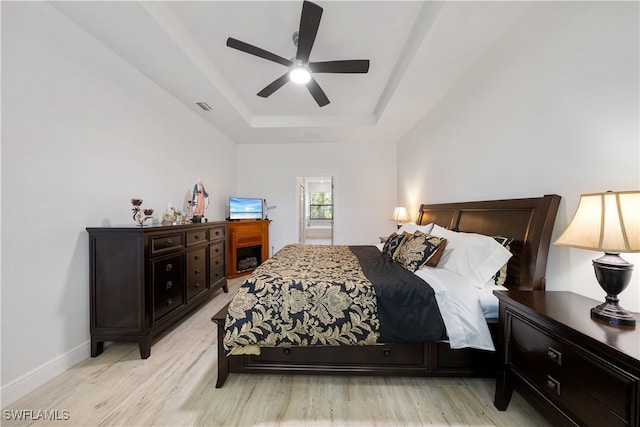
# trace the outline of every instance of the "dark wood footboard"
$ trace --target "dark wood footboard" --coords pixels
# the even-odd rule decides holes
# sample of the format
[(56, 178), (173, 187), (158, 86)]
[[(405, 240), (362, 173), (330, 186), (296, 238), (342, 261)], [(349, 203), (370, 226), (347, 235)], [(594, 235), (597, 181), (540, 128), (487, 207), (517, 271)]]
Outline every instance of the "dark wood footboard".
[[(495, 377), (497, 366), (497, 353), (472, 349), (451, 349), (446, 342), (412, 344), (397, 344), (362, 346), (326, 346), (261, 348), (261, 355), (242, 355), (226, 356), (222, 342), (227, 305), (211, 319), (218, 325), (218, 377), (215, 388), (221, 388), (230, 373), (314, 374), (385, 376), (464, 377)], [(498, 326), (491, 322), (490, 329), (493, 336)]]

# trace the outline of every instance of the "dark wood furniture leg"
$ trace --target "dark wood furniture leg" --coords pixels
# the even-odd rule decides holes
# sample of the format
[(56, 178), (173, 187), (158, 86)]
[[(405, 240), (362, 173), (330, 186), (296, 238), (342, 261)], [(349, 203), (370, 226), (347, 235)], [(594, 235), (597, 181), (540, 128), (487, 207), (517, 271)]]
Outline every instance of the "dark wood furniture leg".
[(220, 388), (224, 385), (229, 373), (229, 360), (225, 353), (223, 342), (226, 315), (229, 303), (224, 308), (214, 315), (211, 320), (217, 325), (217, 331), (218, 369), (218, 376), (215, 388)]
[(104, 342), (92, 338), (91, 343), (91, 357), (96, 357), (101, 354), (103, 353), (104, 347)]
[(150, 355), (152, 339), (150, 334), (148, 335), (139, 337), (138, 344), (139, 342), (139, 348), (140, 354), (142, 359), (147, 359)]

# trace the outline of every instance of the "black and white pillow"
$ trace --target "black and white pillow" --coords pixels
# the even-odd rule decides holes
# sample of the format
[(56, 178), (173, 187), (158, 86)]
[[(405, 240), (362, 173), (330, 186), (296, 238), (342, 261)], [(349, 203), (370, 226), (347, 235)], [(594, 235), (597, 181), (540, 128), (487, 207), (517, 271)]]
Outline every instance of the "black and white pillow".
[(398, 234), (394, 232), (387, 239), (382, 249), (382, 253), (389, 255), (393, 259), (395, 256), (397, 251), (400, 247), (407, 236), (405, 233), (401, 234)]
[[(507, 269), (508, 263), (505, 263), (500, 269), (492, 278), (493, 283), (497, 285), (503, 286), (506, 280), (507, 274)], [(510, 245), (514, 239), (509, 237), (501, 236), (492, 236), (495, 240), (508, 250), (510, 250)]]
[(398, 249), (395, 261), (399, 263), (409, 271), (413, 272), (426, 265), (435, 266), (443, 251), (446, 243), (446, 239), (417, 231), (403, 242), (402, 246)]

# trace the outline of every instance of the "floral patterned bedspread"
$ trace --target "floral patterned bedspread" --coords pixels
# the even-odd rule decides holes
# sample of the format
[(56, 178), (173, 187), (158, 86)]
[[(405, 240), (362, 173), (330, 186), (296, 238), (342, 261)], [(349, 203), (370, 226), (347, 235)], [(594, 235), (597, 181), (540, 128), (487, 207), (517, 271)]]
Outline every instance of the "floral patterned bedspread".
[[(358, 255), (348, 246), (329, 246), (293, 244), (284, 247), (255, 270), (240, 288), (228, 308), (223, 345), (230, 354), (259, 353), (259, 347), (329, 345), (370, 345), (388, 341), (381, 334), (381, 321), (379, 315), (379, 304), (384, 317), (386, 312), (401, 314), (386, 322), (387, 327), (398, 328), (410, 331), (416, 330), (416, 312), (414, 302), (421, 308), (433, 304), (440, 326), (441, 320), (430, 286), (413, 274), (399, 267), (401, 271), (374, 273), (371, 266), (367, 268), (369, 276), (376, 276), (376, 286), (365, 273), (358, 257), (374, 259), (373, 264), (386, 264), (377, 247), (371, 247), (378, 255), (363, 251), (366, 256)], [(443, 326), (433, 335), (439, 338), (445, 330)], [(385, 284), (385, 276), (393, 278), (393, 284)], [(397, 283), (397, 274), (409, 274)], [(384, 293), (389, 301), (379, 301), (378, 297)], [(413, 305), (401, 308), (397, 301), (405, 305), (408, 300)], [(417, 281), (409, 286), (407, 280), (415, 277)], [(400, 341), (414, 341), (411, 337)], [(394, 265), (384, 265), (386, 270)]]

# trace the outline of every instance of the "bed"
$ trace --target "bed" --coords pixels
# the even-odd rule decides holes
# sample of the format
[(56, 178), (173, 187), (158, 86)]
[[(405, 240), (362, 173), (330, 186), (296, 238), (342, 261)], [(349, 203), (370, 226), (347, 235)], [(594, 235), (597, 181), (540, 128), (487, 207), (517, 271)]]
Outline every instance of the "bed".
[[(404, 335), (400, 321), (399, 339), (396, 332), (384, 333), (379, 325), (404, 319), (405, 315), (393, 317), (394, 306), (381, 301), (378, 294), (379, 317), (367, 322), (372, 310), (362, 291), (349, 299), (361, 301), (357, 311), (349, 316), (358, 320), (351, 330), (343, 323), (335, 327), (334, 338), (298, 337), (296, 329), (292, 342), (268, 333), (256, 344), (248, 341), (245, 336), (237, 337), (237, 332), (246, 326), (233, 326), (238, 317), (245, 316), (238, 313), (238, 306), (250, 306), (256, 302), (251, 293), (259, 282), (270, 282), (280, 276), (295, 274), (290, 271), (268, 270), (278, 264), (285, 269), (290, 262), (301, 262), (299, 272), (307, 276), (299, 280), (312, 281), (316, 272), (308, 273), (314, 264), (330, 265), (330, 269), (345, 264), (350, 271), (353, 259), (347, 257), (344, 247), (326, 247), (319, 253), (314, 250), (304, 256), (319, 257), (324, 261), (292, 261), (295, 253), (306, 253), (303, 246), (286, 247), (256, 270), (245, 282), (234, 299), (245, 298), (240, 302), (232, 303), (231, 313), (228, 305), (212, 317), (218, 332), (218, 375), (216, 388), (222, 387), (230, 373), (255, 373), (361, 375), (490, 377), (496, 375), (497, 359), (493, 346), (497, 332), (497, 319), (491, 315), (485, 317), (479, 326), (486, 329), (490, 341), (458, 344), (447, 320), (449, 315), (442, 299), (441, 268), (421, 268), (414, 274), (425, 273), (436, 298), (435, 311), (442, 313), (443, 331), (438, 332), (437, 324), (427, 335), (416, 338), (415, 334)], [(543, 197), (420, 205), (416, 225), (450, 238), (444, 246), (456, 247), (454, 243), (458, 236), (470, 237), (478, 234), (508, 241), (508, 260), (502, 270), (501, 286), (514, 290), (544, 290), (547, 255), (560, 196), (551, 194)], [(367, 278), (373, 273), (363, 260), (374, 256), (374, 250), (383, 256), (379, 248), (349, 247), (363, 270), (367, 269)], [(247, 345), (240, 351), (230, 347), (231, 337)], [(356, 271), (353, 278), (345, 281), (335, 279), (344, 286), (360, 279), (361, 273)], [(378, 285), (374, 284), (375, 292), (391, 293)], [(411, 294), (411, 298), (424, 303), (419, 294)], [(470, 340), (482, 339), (467, 331)], [(274, 288), (263, 288), (257, 292), (268, 293)], [(404, 332), (413, 329), (405, 323)], [(274, 312), (262, 307), (261, 313)], [(443, 259), (453, 256), (440, 253)], [(330, 256), (340, 257), (332, 263)], [(419, 318), (409, 322), (421, 322)]]

